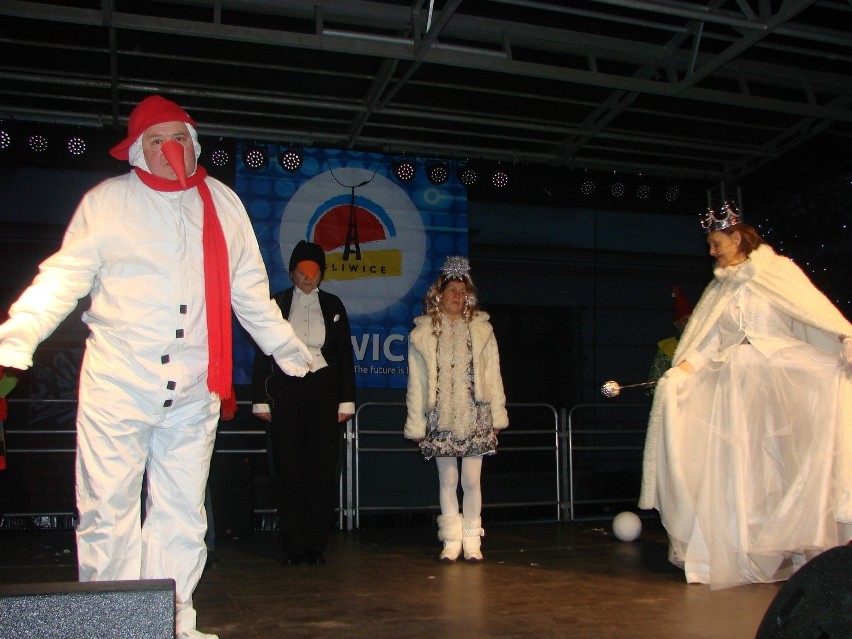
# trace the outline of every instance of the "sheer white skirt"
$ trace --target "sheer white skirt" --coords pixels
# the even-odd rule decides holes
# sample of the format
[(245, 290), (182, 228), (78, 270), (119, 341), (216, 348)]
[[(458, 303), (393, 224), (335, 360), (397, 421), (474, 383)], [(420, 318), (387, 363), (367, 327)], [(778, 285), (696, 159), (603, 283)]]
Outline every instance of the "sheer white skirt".
[(837, 359), (806, 344), (784, 348), (767, 359), (749, 344), (736, 347), (727, 362), (711, 362), (679, 383), (665, 386), (663, 433), (660, 442), (658, 477), (658, 505), (663, 523), (670, 538), (670, 560), (685, 570), (687, 580), (720, 588), (750, 582), (770, 582), (788, 579), (804, 561), (839, 543), (834, 500), (835, 431), (840, 427), (839, 372)]

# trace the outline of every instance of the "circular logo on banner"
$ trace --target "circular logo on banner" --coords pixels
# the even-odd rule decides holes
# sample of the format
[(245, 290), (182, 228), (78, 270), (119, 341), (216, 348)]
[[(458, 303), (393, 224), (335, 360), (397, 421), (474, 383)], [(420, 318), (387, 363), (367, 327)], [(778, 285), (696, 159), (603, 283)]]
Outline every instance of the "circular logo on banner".
[(302, 239), (319, 244), (325, 252), (327, 265), (321, 288), (344, 299), (349, 315), (363, 315), (381, 312), (405, 296), (421, 274), (427, 246), (425, 230), (418, 210), (405, 191), (382, 175), (361, 168), (337, 168), (319, 174), (303, 184), (290, 199), (283, 211), (279, 239), (281, 256), (286, 266), (294, 247)]

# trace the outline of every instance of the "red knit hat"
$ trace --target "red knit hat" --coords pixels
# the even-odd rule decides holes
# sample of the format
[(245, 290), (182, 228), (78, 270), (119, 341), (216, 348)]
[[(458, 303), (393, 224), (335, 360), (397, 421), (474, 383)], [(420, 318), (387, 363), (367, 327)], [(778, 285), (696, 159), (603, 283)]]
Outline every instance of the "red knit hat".
[(129, 160), (129, 149), (136, 140), (151, 126), (168, 122), (182, 122), (187, 123), (195, 127), (196, 123), (179, 105), (158, 95), (152, 95), (142, 100), (131, 112), (128, 125), (128, 134), (125, 139), (110, 150), (110, 155), (119, 160)]
[(679, 320), (690, 316), (693, 312), (693, 308), (687, 300), (679, 286), (675, 285), (672, 285), (672, 296), (674, 300), (673, 322), (677, 322)]

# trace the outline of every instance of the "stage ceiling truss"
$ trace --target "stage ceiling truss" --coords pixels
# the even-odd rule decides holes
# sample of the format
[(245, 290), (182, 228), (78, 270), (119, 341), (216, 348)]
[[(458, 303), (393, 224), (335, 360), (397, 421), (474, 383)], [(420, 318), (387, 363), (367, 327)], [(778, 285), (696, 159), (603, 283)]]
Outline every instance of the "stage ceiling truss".
[(123, 129), (132, 106), (148, 93), (161, 93), (178, 101), (199, 121), (201, 134), (443, 159), (473, 159), (632, 172), (736, 182), (806, 143), (852, 141), (852, 0), (651, 0), (534, 1), (530, 0), (313, 0), (91, 0), (39, 2), (0, 0), (0, 118)]

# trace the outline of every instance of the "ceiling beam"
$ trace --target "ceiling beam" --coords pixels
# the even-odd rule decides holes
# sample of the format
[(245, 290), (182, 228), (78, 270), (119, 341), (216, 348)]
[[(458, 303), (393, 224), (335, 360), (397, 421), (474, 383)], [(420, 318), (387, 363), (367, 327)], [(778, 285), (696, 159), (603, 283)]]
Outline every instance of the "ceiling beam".
[[(852, 112), (811, 104), (805, 100), (799, 101), (744, 95), (738, 92), (691, 87), (681, 91), (666, 81), (639, 78), (507, 59), (501, 54), (473, 47), (466, 49), (435, 43), (424, 55), (425, 62), (527, 77), (534, 77), (558, 81), (686, 99), (844, 122), (852, 122)], [(265, 29), (143, 16), (123, 13), (112, 13), (110, 19), (111, 28), (184, 35), (276, 46), (284, 46), (411, 61), (416, 61), (418, 54), (413, 39), (385, 38), (380, 43), (368, 36), (357, 34), (347, 37), (276, 31)], [(78, 24), (101, 25), (104, 17), (101, 11), (57, 7), (55, 12), (50, 10), (52, 6), (12, 0), (0, 0), (0, 12), (15, 15), (25, 13), (29, 18), (74, 22)]]

